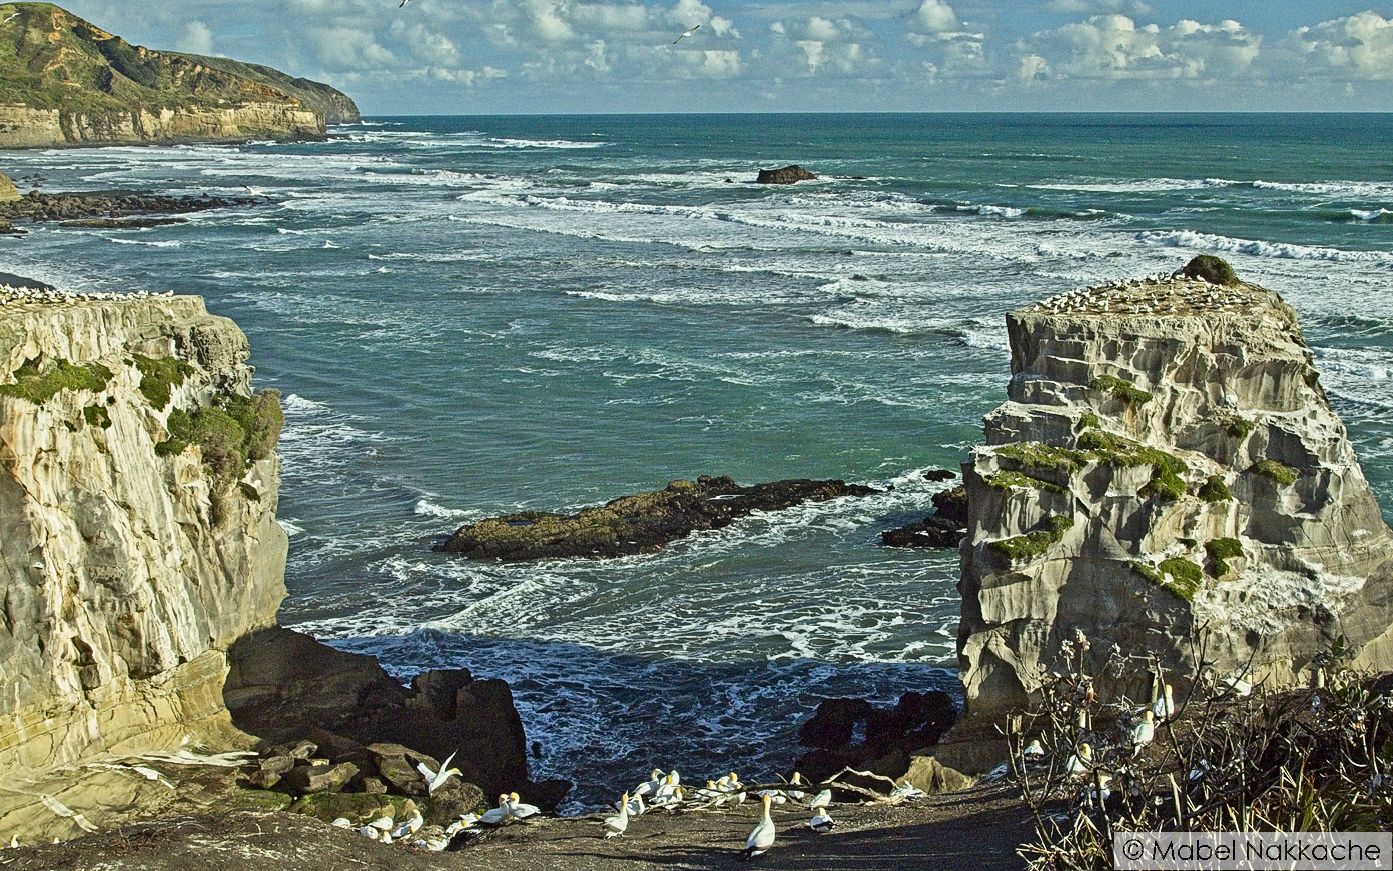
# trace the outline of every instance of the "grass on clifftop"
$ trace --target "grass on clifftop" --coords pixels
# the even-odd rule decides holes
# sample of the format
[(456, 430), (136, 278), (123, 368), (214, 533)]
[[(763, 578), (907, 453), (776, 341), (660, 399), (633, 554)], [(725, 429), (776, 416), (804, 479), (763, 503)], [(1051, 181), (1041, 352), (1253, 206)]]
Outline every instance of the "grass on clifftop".
[(177, 358), (165, 358), (155, 359), (135, 354), (133, 363), (141, 374), (140, 391), (155, 409), (162, 410), (168, 406), (173, 390), (182, 384), (195, 371), (193, 366), (185, 361)]
[(1159, 587), (1187, 602), (1193, 602), (1194, 597), (1203, 584), (1203, 571), (1197, 564), (1185, 558), (1177, 557), (1164, 560), (1157, 568), (1143, 562), (1132, 562), (1131, 567), (1133, 572)]
[(1291, 486), (1297, 481), (1300, 475), (1299, 470), (1274, 460), (1266, 459), (1257, 462), (1251, 467), (1250, 471), (1275, 481), (1283, 486)]
[(1005, 471), (990, 476), (986, 480), (987, 485), (997, 489), (1008, 490), (1014, 487), (1023, 487), (1043, 490), (1061, 494), (1068, 494), (1068, 489), (1055, 483), (1014, 471)]
[(1042, 555), (1061, 540), (1066, 532), (1074, 525), (1073, 518), (1061, 515), (1050, 516), (1039, 528), (1024, 535), (991, 542), (987, 545), (989, 549), (1012, 561), (1029, 559)]
[(85, 390), (95, 392), (103, 390), (113, 377), (113, 373), (106, 367), (96, 362), (78, 366), (60, 358), (47, 368), (42, 367), (37, 361), (29, 360), (13, 373), (16, 380), (14, 384), (0, 385), (0, 394), (26, 400), (40, 406), (64, 390)]
[(1115, 398), (1127, 405), (1141, 405), (1149, 402), (1154, 398), (1152, 394), (1136, 387), (1130, 382), (1124, 379), (1109, 375), (1095, 377), (1088, 385), (1089, 389), (1096, 391), (1109, 393)]
[(251, 398), (228, 397), (221, 407), (211, 406), (190, 412), (179, 409), (171, 412), (168, 421), (169, 439), (156, 445), (156, 453), (162, 456), (177, 456), (191, 445), (199, 445), (203, 463), (212, 475), (215, 521), (220, 513), (221, 498), (245, 472), (248, 463), (270, 457), (284, 425), (278, 391), (267, 390)]

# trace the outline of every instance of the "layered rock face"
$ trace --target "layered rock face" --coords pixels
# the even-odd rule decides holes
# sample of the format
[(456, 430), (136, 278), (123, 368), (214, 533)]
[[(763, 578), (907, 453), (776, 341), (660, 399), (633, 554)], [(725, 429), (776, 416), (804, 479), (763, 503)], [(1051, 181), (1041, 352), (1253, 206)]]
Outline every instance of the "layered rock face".
[[(1316, 656), (1344, 643), (1360, 666), (1393, 668), (1393, 543), (1340, 420), (1330, 408), (1293, 310), (1274, 293), (1245, 283), (1226, 288), (1187, 279), (1158, 278), (1077, 292), (1017, 311), (1008, 316), (1013, 371), (1008, 401), (985, 418), (987, 443), (963, 466), (971, 519), (961, 550), (959, 657), (969, 719), (993, 718), (1026, 705), (1045, 671), (1062, 668), (1061, 646), (1081, 633), (1091, 641), (1084, 657), (1104, 697), (1150, 698), (1149, 658), (1153, 655), (1182, 693), (1201, 651), (1219, 677), (1244, 674), (1275, 686), (1298, 681)], [(1137, 661), (1119, 674), (1100, 668), (1113, 644)]]
[[(0, 770), (48, 769), (99, 751), (132, 752), (154, 746), (177, 746), (184, 736), (230, 740), (231, 728), (222, 697), (229, 645), (252, 631), (273, 625), (282, 597), (286, 536), (275, 521), (278, 465), (270, 449), (280, 426), (274, 395), (251, 401), (247, 340), (231, 321), (208, 314), (198, 297), (169, 297), (34, 304), (11, 298), (0, 305), (0, 570), (5, 588), (0, 623)], [(246, 427), (218, 426), (241, 415)]]
[(316, 113), (299, 105), (267, 101), (234, 107), (133, 108), (113, 111), (71, 111), (55, 108), (0, 106), (0, 148), (28, 148), (86, 144), (206, 142), (234, 142), (252, 139), (292, 139), (321, 138), (324, 133), (323, 123)]

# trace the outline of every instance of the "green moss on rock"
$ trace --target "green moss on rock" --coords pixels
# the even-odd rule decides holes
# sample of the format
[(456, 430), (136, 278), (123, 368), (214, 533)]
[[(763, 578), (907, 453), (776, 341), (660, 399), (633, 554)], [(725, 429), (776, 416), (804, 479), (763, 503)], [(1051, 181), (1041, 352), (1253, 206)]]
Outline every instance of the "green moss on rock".
[(23, 399), (37, 405), (43, 404), (61, 392), (69, 390), (98, 392), (106, 388), (114, 374), (108, 368), (98, 363), (77, 365), (59, 358), (46, 367), (33, 360), (28, 361), (13, 373), (16, 383), (0, 385), (0, 395)]
[(1123, 437), (1097, 430), (1091, 430), (1080, 437), (1079, 446), (1088, 452), (1089, 456), (1098, 461), (1125, 467), (1152, 466), (1154, 471), (1151, 479), (1138, 493), (1145, 498), (1158, 497), (1169, 500), (1180, 499), (1186, 492), (1186, 486), (1183, 476), (1189, 472), (1188, 464), (1179, 458), (1166, 452)]
[(160, 411), (168, 406), (174, 389), (182, 385), (195, 371), (194, 367), (186, 361), (176, 358), (152, 358), (139, 355), (135, 355), (132, 362), (141, 374), (140, 391), (151, 405)]
[(1176, 557), (1164, 560), (1157, 568), (1143, 562), (1132, 562), (1131, 570), (1148, 581), (1187, 602), (1192, 602), (1196, 594), (1203, 584), (1203, 572), (1197, 564), (1185, 558)]
[(1274, 460), (1266, 459), (1259, 461), (1252, 466), (1250, 471), (1275, 481), (1284, 486), (1291, 486), (1297, 481), (1300, 475), (1299, 470)]
[(1023, 442), (1001, 446), (995, 449), (996, 455), (1013, 461), (1028, 470), (1053, 471), (1071, 474), (1082, 469), (1089, 459), (1088, 455), (1081, 451), (1050, 446), (1039, 442)]
[(1079, 427), (1085, 430), (1101, 427), (1101, 420), (1098, 414), (1092, 411), (1083, 413), (1078, 421)]
[(1233, 538), (1221, 538), (1209, 541), (1206, 545), (1206, 552), (1209, 558), (1210, 573), (1217, 578), (1223, 577), (1229, 573), (1230, 566), (1227, 560), (1241, 558), (1245, 555), (1241, 542)]
[(1061, 494), (1068, 494), (1068, 489), (1055, 483), (1015, 471), (1005, 471), (992, 475), (985, 480), (987, 484), (995, 489), (1009, 490), (1014, 487), (1023, 487), (1043, 490)]
[(1209, 503), (1216, 503), (1232, 501), (1233, 496), (1222, 475), (1212, 475), (1207, 478), (1205, 482), (1199, 489), (1197, 494), (1200, 499)]
[(1136, 387), (1129, 381), (1109, 375), (1095, 377), (1088, 385), (1089, 389), (1110, 394), (1115, 398), (1128, 405), (1141, 405), (1149, 402), (1154, 398), (1152, 394)]
[(1073, 518), (1061, 515), (1050, 516), (1039, 528), (1023, 535), (991, 542), (986, 546), (994, 552), (1012, 561), (1031, 559), (1042, 555), (1061, 540), (1066, 532), (1074, 525)]
[(1256, 422), (1232, 412), (1225, 411), (1216, 415), (1218, 422), (1229, 436), (1236, 439), (1246, 439), (1256, 428)]
[(248, 463), (271, 456), (283, 424), (278, 392), (268, 390), (252, 398), (232, 397), (226, 399), (223, 406), (212, 406), (189, 412), (178, 408), (170, 413), (167, 424), (170, 438), (156, 445), (156, 453), (162, 456), (177, 456), (191, 445), (199, 445), (203, 463), (212, 478), (213, 508), (216, 522), (222, 511), (221, 497), (244, 475)]
[(109, 429), (112, 423), (108, 409), (102, 405), (87, 406), (83, 412), (84, 418), (89, 426), (104, 429)]

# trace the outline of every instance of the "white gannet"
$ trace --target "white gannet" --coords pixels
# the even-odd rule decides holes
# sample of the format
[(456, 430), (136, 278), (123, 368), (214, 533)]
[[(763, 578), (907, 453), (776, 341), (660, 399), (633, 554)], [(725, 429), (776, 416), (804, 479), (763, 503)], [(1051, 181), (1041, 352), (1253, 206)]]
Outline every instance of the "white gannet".
[(541, 813), (540, 808), (534, 805), (522, 802), (518, 793), (514, 792), (509, 794), (509, 799), (508, 803), (511, 815), (515, 818), (520, 819), (526, 819)]
[(746, 842), (746, 847), (740, 858), (744, 860), (748, 860), (765, 852), (773, 845), (777, 831), (770, 815), (771, 801), (767, 795), (762, 801), (762, 817), (750, 834)]
[(332, 821), (331, 825), (338, 828), (349, 828), (352, 826), (351, 821), (343, 817), (338, 817)]
[(463, 815), (457, 820), (449, 825), (445, 830), (445, 834), (452, 837), (462, 831), (468, 828), (480, 819), (477, 814), (470, 813)]
[(448, 847), (452, 837), (436, 825), (422, 830), (419, 837), (411, 842), (412, 846), (434, 852), (444, 852)]
[(825, 808), (820, 808), (814, 814), (809, 823), (809, 828), (818, 833), (824, 833), (829, 832), (833, 828), (834, 822)]
[(1080, 779), (1088, 774), (1093, 760), (1091, 744), (1084, 743), (1079, 746), (1078, 752), (1070, 756), (1065, 765), (1065, 774), (1071, 778)]
[(491, 826), (502, 826), (512, 818), (512, 810), (509, 796), (505, 794), (500, 794), (498, 806), (487, 811), (478, 818), (477, 822)]
[(1089, 799), (1098, 804), (1102, 804), (1108, 800), (1111, 794), (1110, 785), (1112, 778), (1110, 774), (1099, 772), (1096, 777), (1096, 781), (1090, 782), (1086, 789), (1086, 794)]
[(1031, 741), (1023, 750), (1023, 755), (1027, 758), (1042, 758), (1045, 754), (1045, 750), (1040, 739), (1036, 738)]
[(788, 798), (782, 790), (778, 789), (767, 789), (761, 790), (756, 794), (763, 798), (767, 797), (771, 800), (773, 804), (780, 805), (787, 803)]
[(663, 773), (660, 769), (654, 768), (650, 773), (650, 779), (644, 783), (640, 784), (633, 790), (632, 794), (636, 796), (646, 796), (654, 794), (665, 782), (665, 778)]
[(368, 823), (369, 826), (376, 829), (380, 832), (389, 832), (394, 826), (394, 822), (392, 816), (382, 816)]
[(424, 824), (424, 819), (418, 809), (412, 816), (392, 829), (391, 834), (394, 840), (400, 840), (416, 833)]
[(8, 844), (8, 848), (13, 849), (18, 848), (20, 844), (17, 834), (13, 834)]
[(1249, 697), (1252, 693), (1253, 687), (1251, 683), (1242, 677), (1236, 675), (1227, 677), (1221, 680), (1220, 684), (1226, 687), (1239, 697)]
[(664, 805), (669, 802), (677, 789), (676, 772), (672, 772), (667, 775), (659, 786), (652, 794), (650, 802), (655, 805)]
[(409, 0), (401, 0), (401, 2), (399, 6), (399, 9), (403, 8), (411, 1)]
[[(797, 802), (803, 801), (806, 796), (805, 791), (794, 789), (790, 789), (786, 791), (789, 798)], [(795, 770), (789, 783), (790, 787), (795, 787), (804, 785), (805, 783), (800, 772)]]
[(1154, 740), (1155, 734), (1155, 712), (1149, 709), (1143, 712), (1141, 721), (1134, 726), (1131, 731), (1131, 741), (1134, 756), (1140, 753), (1143, 748)]
[(629, 794), (625, 793), (620, 801), (620, 809), (618, 815), (604, 819), (604, 825), (606, 830), (605, 835), (606, 839), (621, 836), (626, 832), (629, 822)]
[[(627, 804), (629, 812), (631, 816), (642, 816), (647, 812), (648, 808), (642, 796), (634, 795), (629, 798)], [(616, 801), (614, 807), (616, 811), (620, 810), (620, 802)]]
[(1175, 704), (1172, 684), (1166, 683), (1161, 692), (1156, 693), (1152, 706), (1152, 710), (1158, 722), (1163, 722), (1174, 717), (1177, 709)]
[(457, 753), (452, 753), (441, 765), (439, 771), (434, 771), (423, 762), (417, 763), (417, 769), (427, 781), (428, 795), (432, 795), (453, 776), (462, 776), (462, 772), (457, 768), (451, 768), (450, 763)]
[(358, 827), (355, 831), (359, 834), (373, 840), (379, 840), (383, 833), (375, 827), (368, 825)]
[(810, 808), (815, 810), (828, 807), (831, 801), (832, 794), (830, 788), (822, 790), (813, 797), (810, 803)]
[(674, 40), (673, 45), (677, 44), (683, 39), (691, 36), (703, 25), (698, 24), (685, 31)]

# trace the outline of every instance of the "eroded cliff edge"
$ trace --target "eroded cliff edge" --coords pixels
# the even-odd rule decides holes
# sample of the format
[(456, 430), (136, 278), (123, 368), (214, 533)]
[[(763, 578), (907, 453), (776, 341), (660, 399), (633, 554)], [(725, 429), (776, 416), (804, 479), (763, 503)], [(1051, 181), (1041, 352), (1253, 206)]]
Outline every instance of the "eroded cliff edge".
[(230, 320), (210, 315), (194, 296), (31, 304), (10, 299), (0, 312), (0, 466), (0, 565), (5, 575), (0, 657), (6, 691), (0, 695), (0, 770), (51, 768), (94, 753), (177, 745), (187, 734), (225, 745), (234, 738), (222, 695), (227, 666), (225, 652), (237, 639), (274, 624), (282, 597), (286, 536), (275, 521), (278, 467), (273, 450), (280, 414), (273, 395), (252, 400), (247, 340)]
[[(1243, 676), (1275, 686), (1299, 681), (1315, 657), (1343, 642), (1361, 667), (1393, 668), (1393, 542), (1340, 420), (1331, 408), (1293, 310), (1273, 292), (1246, 283), (1223, 287), (1184, 278), (1154, 278), (1073, 292), (1008, 315), (1013, 370), (1007, 401), (985, 419), (986, 442), (963, 467), (971, 518), (961, 549), (959, 656), (969, 718), (980, 723), (1027, 705), (1045, 673), (1062, 667), (1061, 645), (1084, 633), (1096, 665), (1115, 643), (1127, 656), (1156, 657), (1180, 689), (1196, 671), (1197, 641), (1218, 677)], [(1143, 664), (1125, 677), (1092, 670), (1104, 697), (1150, 698), (1149, 672)]]

